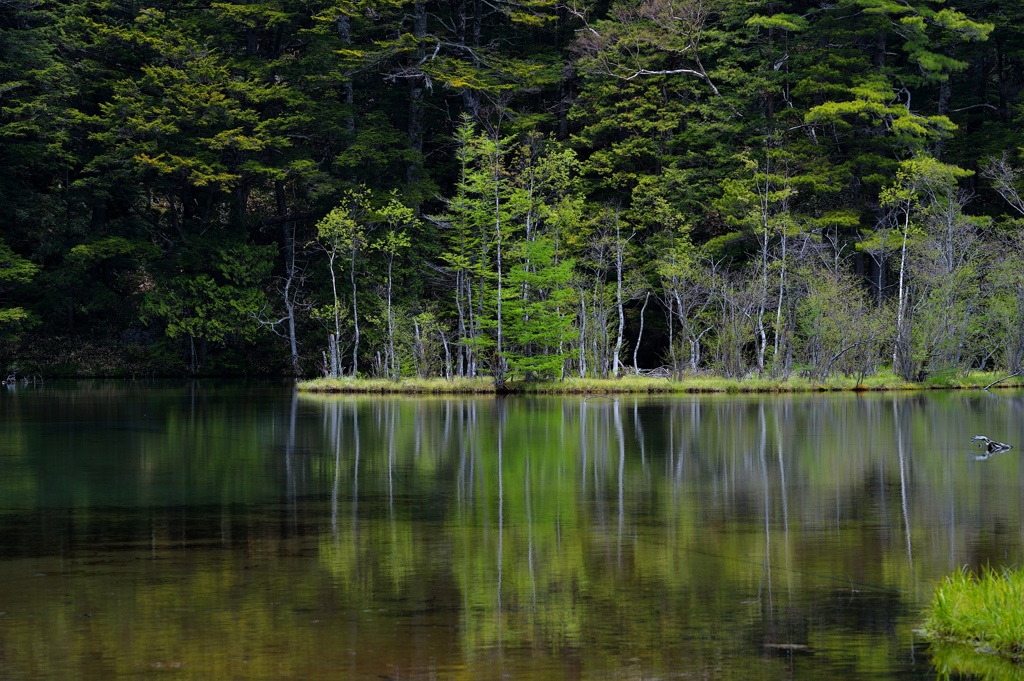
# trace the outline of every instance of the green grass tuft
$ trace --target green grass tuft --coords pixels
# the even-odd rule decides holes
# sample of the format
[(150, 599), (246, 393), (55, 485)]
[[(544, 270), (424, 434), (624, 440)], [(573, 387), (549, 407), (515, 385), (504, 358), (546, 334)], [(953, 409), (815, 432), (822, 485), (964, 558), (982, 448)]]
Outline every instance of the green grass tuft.
[(1024, 661), (1024, 570), (997, 570), (987, 569), (978, 574), (963, 570), (945, 579), (937, 588), (920, 632), (929, 639), (957, 643), (969, 646), (980, 652), (991, 652), (1018, 661)]

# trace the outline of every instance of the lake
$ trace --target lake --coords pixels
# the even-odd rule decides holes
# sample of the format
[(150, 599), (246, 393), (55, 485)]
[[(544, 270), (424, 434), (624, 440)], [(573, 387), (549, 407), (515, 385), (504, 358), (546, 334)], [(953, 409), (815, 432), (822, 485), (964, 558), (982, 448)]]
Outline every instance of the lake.
[[(931, 650), (914, 632), (938, 580), (961, 567), (1019, 565), (1024, 553), (1024, 394), (1018, 391), (808, 395), (540, 398), (304, 396), (273, 383), (74, 382), (0, 389), (0, 679), (822, 679), (935, 679)], [(1009, 452), (978, 460), (969, 440), (980, 433), (1016, 446)]]

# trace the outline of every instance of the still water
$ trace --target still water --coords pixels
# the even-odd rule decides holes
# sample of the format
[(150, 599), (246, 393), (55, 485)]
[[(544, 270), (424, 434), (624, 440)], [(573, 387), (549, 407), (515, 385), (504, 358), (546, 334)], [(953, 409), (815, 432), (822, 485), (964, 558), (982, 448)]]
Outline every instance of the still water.
[[(1023, 396), (1021, 392), (646, 398), (389, 398), (300, 396), (279, 385), (82, 383), (13, 388), (0, 393), (0, 678), (7, 679), (856, 679), (935, 679), (932, 652), (913, 631), (938, 579), (962, 566), (1017, 565), (1024, 556)], [(978, 433), (1016, 445), (1007, 453), (977, 461), (969, 442)]]

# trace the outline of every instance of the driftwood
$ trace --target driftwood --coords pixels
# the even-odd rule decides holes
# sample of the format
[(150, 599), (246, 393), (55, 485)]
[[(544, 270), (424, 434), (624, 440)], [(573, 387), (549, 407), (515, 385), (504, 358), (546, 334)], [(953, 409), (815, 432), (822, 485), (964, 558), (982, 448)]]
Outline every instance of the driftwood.
[(672, 375), (672, 371), (670, 367), (664, 366), (653, 368), (654, 369), (635, 369), (632, 367), (624, 367), (628, 370), (632, 370), (638, 376), (650, 378), (670, 378)]
[(974, 456), (975, 460), (984, 460), (990, 456), (1008, 451), (1013, 448), (1011, 445), (993, 440), (983, 435), (977, 435), (972, 438), (972, 442), (976, 444), (980, 448), (984, 449), (984, 454)]
[(996, 380), (984, 387), (984, 390), (987, 390), (993, 386), (1009, 379), (1020, 375), (1024, 372), (1024, 368), (1018, 371), (1002, 378)]

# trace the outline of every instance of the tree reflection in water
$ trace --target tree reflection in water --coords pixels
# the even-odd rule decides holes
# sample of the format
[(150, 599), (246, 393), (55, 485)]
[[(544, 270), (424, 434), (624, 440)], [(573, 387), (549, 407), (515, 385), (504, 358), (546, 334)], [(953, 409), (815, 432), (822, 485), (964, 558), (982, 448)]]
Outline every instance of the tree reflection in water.
[(197, 678), (431, 678), (635, 678), (701, 675), (719, 678), (934, 677), (934, 669), (914, 651), (913, 626), (937, 579), (957, 567), (1015, 563), (1021, 555), (1019, 484), (1024, 472), (1017, 457), (993, 458), (981, 465), (963, 454), (963, 443), (975, 432), (998, 432), (1020, 442), (1020, 396), (1008, 392), (996, 400), (962, 393), (928, 395), (539, 399), (313, 397), (231, 387), (185, 391), (101, 387), (7, 397), (0, 431), (3, 646), (0, 675), (127, 679), (173, 663)]

